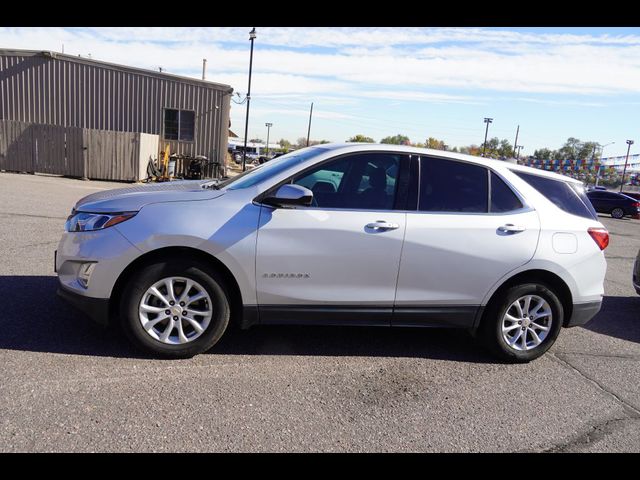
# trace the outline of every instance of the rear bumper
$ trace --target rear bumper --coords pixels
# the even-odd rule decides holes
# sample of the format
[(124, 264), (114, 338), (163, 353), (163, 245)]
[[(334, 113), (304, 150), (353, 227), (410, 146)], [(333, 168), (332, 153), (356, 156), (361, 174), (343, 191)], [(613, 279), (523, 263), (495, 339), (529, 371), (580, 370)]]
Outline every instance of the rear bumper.
[(582, 303), (573, 305), (573, 312), (571, 317), (565, 325), (565, 327), (572, 327), (584, 325), (594, 318), (600, 310), (602, 305), (602, 301), (598, 301), (596, 302)]
[(80, 295), (61, 286), (57, 289), (57, 295), (79, 310), (87, 315), (95, 322), (103, 326), (107, 326), (109, 323), (109, 299), (104, 299), (88, 297)]

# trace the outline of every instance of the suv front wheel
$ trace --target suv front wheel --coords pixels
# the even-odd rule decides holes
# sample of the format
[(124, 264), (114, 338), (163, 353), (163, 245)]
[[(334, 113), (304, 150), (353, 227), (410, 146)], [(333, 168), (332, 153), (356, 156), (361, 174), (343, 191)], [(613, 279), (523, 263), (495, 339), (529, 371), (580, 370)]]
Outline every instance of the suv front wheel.
[(528, 362), (537, 358), (544, 354), (556, 340), (562, 326), (564, 313), (562, 305), (557, 296), (546, 285), (535, 283), (528, 283), (510, 287), (504, 294), (501, 301), (497, 301), (490, 304), (485, 314), (481, 328), (480, 335), (484, 345), (500, 358), (515, 363)]
[(168, 358), (188, 358), (206, 351), (216, 344), (226, 329), (230, 316), (230, 302), (223, 282), (215, 271), (197, 261), (190, 259), (177, 259), (147, 265), (131, 278), (124, 292), (121, 304), (121, 319), (124, 332), (137, 346), (153, 354)]

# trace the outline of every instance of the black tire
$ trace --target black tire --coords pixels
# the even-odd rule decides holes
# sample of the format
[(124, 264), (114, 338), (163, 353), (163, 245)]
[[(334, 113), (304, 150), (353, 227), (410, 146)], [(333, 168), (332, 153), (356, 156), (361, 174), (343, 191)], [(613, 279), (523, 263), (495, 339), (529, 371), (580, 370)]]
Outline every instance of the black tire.
[(611, 212), (611, 215), (612, 217), (617, 219), (621, 219), (624, 217), (625, 213), (623, 209), (619, 207), (616, 207), (618, 208), (614, 208)]
[[(494, 301), (489, 303), (478, 332), (478, 338), (487, 349), (500, 359), (513, 363), (526, 363), (543, 355), (553, 344), (559, 335), (564, 319), (564, 312), (562, 304), (556, 295), (548, 286), (538, 283), (527, 283), (513, 286), (509, 288)], [(517, 350), (509, 346), (503, 337), (502, 331), (503, 319), (511, 305), (518, 299), (527, 295), (535, 295), (544, 299), (548, 304), (552, 313), (552, 319), (549, 332), (539, 345), (528, 350)]]
[[(230, 313), (230, 300), (221, 276), (213, 269), (195, 260), (188, 258), (181, 258), (168, 261), (146, 265), (133, 275), (125, 288), (120, 307), (120, 314), (122, 329), (131, 342), (139, 348), (158, 357), (169, 358), (189, 358), (206, 351), (213, 347), (223, 335), (229, 323)], [(196, 281), (204, 288), (211, 298), (212, 306), (212, 318), (203, 333), (192, 341), (182, 344), (170, 345), (157, 340), (145, 331), (139, 319), (139, 306), (143, 295), (153, 284), (162, 279), (173, 276), (184, 277)]]

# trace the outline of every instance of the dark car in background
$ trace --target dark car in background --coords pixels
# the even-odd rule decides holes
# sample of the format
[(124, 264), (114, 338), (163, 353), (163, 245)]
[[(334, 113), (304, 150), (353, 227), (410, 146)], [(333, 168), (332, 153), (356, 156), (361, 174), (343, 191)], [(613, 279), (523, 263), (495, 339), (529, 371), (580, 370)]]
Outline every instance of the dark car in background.
[(639, 251), (634, 265), (633, 276), (633, 284), (637, 293), (640, 295), (640, 249)]
[(623, 192), (623, 194), (633, 198), (640, 201), (640, 192)]
[(597, 213), (608, 213), (614, 218), (620, 219), (626, 216), (630, 216), (634, 218), (640, 218), (640, 201), (627, 195), (614, 192), (598, 190), (587, 191), (587, 195)]

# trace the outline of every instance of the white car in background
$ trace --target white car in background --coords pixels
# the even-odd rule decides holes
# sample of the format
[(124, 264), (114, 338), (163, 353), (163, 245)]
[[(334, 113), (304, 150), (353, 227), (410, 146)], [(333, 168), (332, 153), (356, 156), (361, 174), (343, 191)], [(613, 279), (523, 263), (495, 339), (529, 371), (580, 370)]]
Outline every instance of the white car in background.
[(608, 232), (598, 220), (580, 182), (564, 176), (504, 162), (445, 152), (401, 146), (369, 144), (330, 144), (297, 150), (225, 181), (188, 181), (126, 188), (91, 194), (75, 204), (57, 251), (56, 267), (60, 283), (59, 294), (102, 323), (119, 321), (128, 337), (139, 347), (164, 357), (189, 357), (212, 348), (233, 321), (245, 329), (254, 324), (353, 325), (403, 327), (447, 327), (468, 329), (500, 358), (519, 363), (541, 356), (554, 342), (562, 328), (585, 324), (601, 307), (606, 264), (602, 250), (608, 245)]

